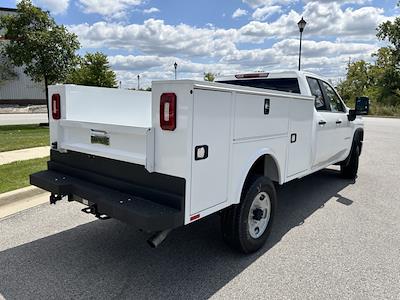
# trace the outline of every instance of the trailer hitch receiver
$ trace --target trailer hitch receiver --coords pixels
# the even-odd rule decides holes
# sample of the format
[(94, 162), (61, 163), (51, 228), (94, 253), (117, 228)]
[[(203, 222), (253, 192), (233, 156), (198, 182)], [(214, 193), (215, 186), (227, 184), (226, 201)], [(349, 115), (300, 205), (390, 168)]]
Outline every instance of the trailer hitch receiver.
[(59, 194), (55, 194), (53, 192), (50, 196), (50, 203), (51, 205), (55, 205), (57, 201), (58, 201), (62, 200), (63, 196)]
[(85, 213), (94, 215), (97, 218), (101, 220), (106, 220), (112, 218), (107, 215), (99, 212), (96, 204), (93, 204), (89, 206), (82, 209), (81, 211)]

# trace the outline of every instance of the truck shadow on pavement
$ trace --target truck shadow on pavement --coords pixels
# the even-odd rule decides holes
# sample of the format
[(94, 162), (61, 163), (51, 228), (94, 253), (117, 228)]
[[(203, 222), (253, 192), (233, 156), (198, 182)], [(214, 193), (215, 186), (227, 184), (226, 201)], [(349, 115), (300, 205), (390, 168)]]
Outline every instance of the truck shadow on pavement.
[(10, 249), (0, 252), (0, 294), (6, 299), (72, 299), (83, 298), (106, 299), (114, 298), (119, 299), (166, 299), (209, 298), (238, 275), (280, 241), (285, 234), (296, 226), (301, 226), (307, 218), (326, 204), (329, 199), (350, 205), (353, 201), (340, 196), (340, 192), (353, 182), (339, 178), (337, 171), (327, 169), (302, 179), (289, 183), (278, 190), (279, 206), (273, 230), (268, 243), (260, 252), (247, 256), (234, 252), (222, 242), (219, 226), (219, 216), (213, 216), (174, 231), (158, 249), (152, 249), (145, 243), (147, 235), (117, 221), (95, 221)]

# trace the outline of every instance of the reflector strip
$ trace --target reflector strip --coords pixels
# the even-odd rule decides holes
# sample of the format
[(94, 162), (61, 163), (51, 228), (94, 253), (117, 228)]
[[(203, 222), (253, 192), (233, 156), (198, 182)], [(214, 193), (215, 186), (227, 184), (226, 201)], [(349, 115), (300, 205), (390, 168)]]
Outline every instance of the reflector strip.
[(190, 217), (190, 221), (194, 221), (200, 218), (200, 214), (195, 214), (197, 215), (194, 215)]

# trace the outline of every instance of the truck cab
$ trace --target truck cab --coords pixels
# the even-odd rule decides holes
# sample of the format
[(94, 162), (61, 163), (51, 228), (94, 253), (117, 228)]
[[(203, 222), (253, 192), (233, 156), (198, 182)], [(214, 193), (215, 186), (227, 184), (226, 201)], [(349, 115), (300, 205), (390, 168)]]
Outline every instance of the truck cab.
[(313, 127), (312, 146), (311, 153), (312, 157), (311, 164), (311, 170), (315, 171), (325, 167), (329, 164), (347, 157), (352, 143), (354, 134), (363, 134), (363, 124), (362, 119), (358, 118), (350, 121), (348, 117), (350, 110), (345, 104), (329, 80), (316, 74), (300, 71), (288, 71), (286, 72), (281, 72), (242, 74), (237, 75), (220, 79), (216, 82), (241, 86), (247, 86), (310, 96), (314, 98)]
[(69, 85), (54, 85), (49, 88), (51, 154), (47, 169), (29, 176), (32, 184), (51, 192), (50, 203), (54, 204), (63, 199), (80, 202), (85, 205), (82, 211), (92, 214), (101, 219), (116, 218), (145, 231), (154, 233), (148, 243), (154, 247), (158, 246), (172, 229), (195, 222), (209, 215), (219, 212), (221, 216), (223, 237), (233, 247), (245, 253), (255, 252), (263, 246), (271, 230), (278, 200), (274, 187), (302, 177), (334, 164), (340, 165), (342, 175), (347, 178), (356, 178), (363, 137), (362, 111), (348, 109), (328, 80), (314, 74), (303, 72), (272, 72), (267, 73), (241, 74), (225, 78), (213, 83), (190, 80), (158, 81), (152, 83), (152, 92), (131, 91)]

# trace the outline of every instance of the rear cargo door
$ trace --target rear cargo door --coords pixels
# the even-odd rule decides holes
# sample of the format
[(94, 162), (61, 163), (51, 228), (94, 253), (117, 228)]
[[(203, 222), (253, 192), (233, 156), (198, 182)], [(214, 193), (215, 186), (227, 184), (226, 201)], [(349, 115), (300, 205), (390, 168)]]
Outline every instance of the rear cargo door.
[(193, 139), (192, 179), (191, 194), (191, 214), (195, 214), (227, 201), (228, 179), (229, 154), (231, 135), (231, 93), (227, 92), (202, 90), (196, 89), (194, 96)]
[(61, 152), (72, 151), (143, 165), (150, 172), (154, 171), (154, 132), (151, 119), (151, 93), (126, 91), (127, 90), (87, 87), (83, 86), (66, 85), (62, 86), (51, 86), (49, 90), (50, 95), (59, 94), (61, 101), (61, 119), (50, 118), (51, 144)]

